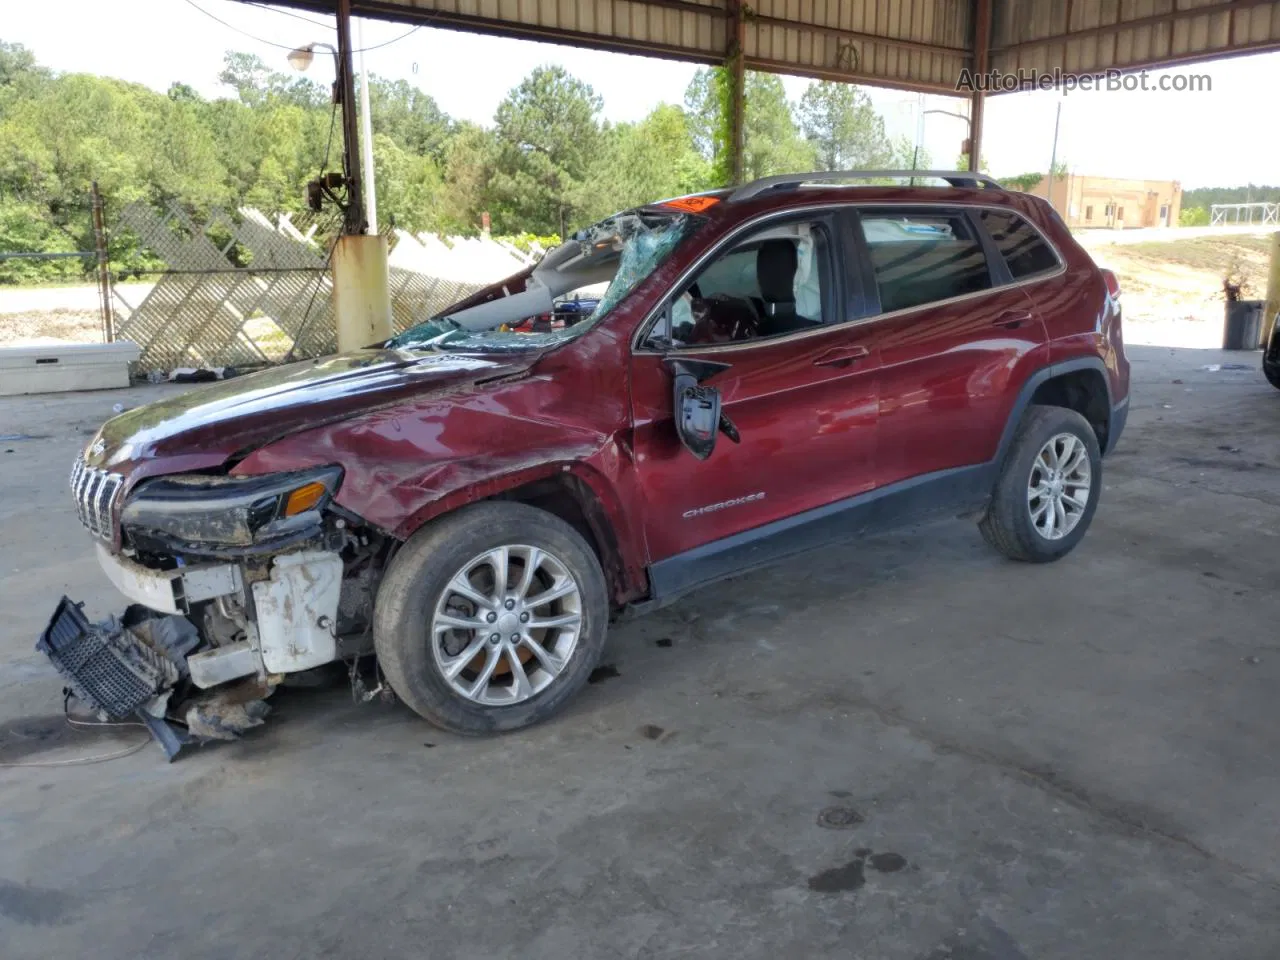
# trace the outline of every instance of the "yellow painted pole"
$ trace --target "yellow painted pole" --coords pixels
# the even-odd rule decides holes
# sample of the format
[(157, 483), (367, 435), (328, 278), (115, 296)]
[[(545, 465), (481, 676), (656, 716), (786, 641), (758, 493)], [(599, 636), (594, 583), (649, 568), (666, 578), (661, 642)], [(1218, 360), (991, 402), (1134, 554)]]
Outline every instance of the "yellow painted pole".
[(1280, 232), (1275, 232), (1271, 237), (1269, 273), (1262, 327), (1262, 337), (1261, 346), (1265, 349), (1269, 342), (1280, 311)]
[(386, 238), (379, 235), (348, 235), (339, 236), (333, 251), (331, 266), (334, 287), (333, 298), (337, 329), (337, 344), (339, 352), (346, 352), (388, 339), (392, 336), (392, 314), (389, 291), (388, 250)]

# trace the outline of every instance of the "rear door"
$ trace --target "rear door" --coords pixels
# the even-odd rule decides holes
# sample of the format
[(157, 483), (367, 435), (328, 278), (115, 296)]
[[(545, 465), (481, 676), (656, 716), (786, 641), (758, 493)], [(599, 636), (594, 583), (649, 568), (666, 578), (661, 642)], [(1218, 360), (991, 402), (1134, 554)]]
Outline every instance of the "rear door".
[[(877, 484), (886, 485), (991, 461), (1019, 390), (1031, 371), (1047, 363), (1046, 332), (1030, 298), (1013, 279), (1001, 254), (983, 228), (975, 211), (961, 207), (919, 205), (886, 207), (856, 207), (853, 231), (873, 335), (870, 341), (880, 360)], [(959, 498), (967, 493), (959, 475), (953, 490)]]

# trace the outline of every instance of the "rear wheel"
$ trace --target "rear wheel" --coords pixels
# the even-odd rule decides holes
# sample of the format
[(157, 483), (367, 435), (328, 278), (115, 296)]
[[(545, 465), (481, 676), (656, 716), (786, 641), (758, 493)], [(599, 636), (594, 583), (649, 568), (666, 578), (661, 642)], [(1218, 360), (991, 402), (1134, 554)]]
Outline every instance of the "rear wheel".
[(1097, 436), (1088, 421), (1077, 412), (1060, 406), (1030, 406), (1018, 427), (987, 510), (978, 526), (987, 542), (1009, 558), (1026, 562), (1054, 561), (1069, 552), (1081, 541), (1092, 519), (1101, 487), (1101, 454)]
[(583, 685), (599, 658), (607, 627), (608, 605), (604, 576), (593, 550), (576, 530), (553, 514), (519, 503), (484, 503), (461, 510), (422, 529), (395, 556), (379, 590), (374, 617), (374, 639), (379, 661), (392, 688), (411, 709), (438, 726), (464, 734), (520, 729), (551, 715)]
[(1265, 355), (1262, 362), (1262, 369), (1265, 377), (1272, 386), (1280, 390), (1280, 361), (1268, 360)]

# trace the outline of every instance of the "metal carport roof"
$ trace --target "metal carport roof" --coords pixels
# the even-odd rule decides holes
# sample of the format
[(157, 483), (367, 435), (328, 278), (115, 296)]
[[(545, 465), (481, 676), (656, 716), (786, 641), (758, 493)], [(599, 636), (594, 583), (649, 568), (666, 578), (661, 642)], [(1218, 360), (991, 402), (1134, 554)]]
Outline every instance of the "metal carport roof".
[[(351, 0), (352, 14), (468, 31), (709, 63), (724, 63), (740, 34), (744, 66), (750, 69), (953, 94), (961, 69), (1062, 70), (1080, 73), (1159, 66), (1280, 48), (1280, 3), (1275, 0), (756, 0), (744, 4), (736, 0)], [(338, 0), (281, 0), (282, 4), (335, 14)]]
[[(753, 0), (754, 5), (741, 0), (278, 0), (279, 4), (337, 15), (344, 105), (351, 103), (350, 16), (356, 15), (467, 31), (728, 66), (731, 70), (730, 151), (733, 181), (742, 182), (744, 71), (750, 69), (956, 95), (964, 72), (980, 78), (994, 69), (1006, 74), (1028, 71), (1086, 74), (1154, 67), (1280, 48), (1280, 0)], [(985, 93), (1009, 90), (979, 81), (970, 88), (968, 158), (974, 169), (981, 154)], [(343, 109), (345, 143), (357, 143), (353, 111)], [(345, 166), (354, 197), (360, 194), (359, 175), (348, 159)]]

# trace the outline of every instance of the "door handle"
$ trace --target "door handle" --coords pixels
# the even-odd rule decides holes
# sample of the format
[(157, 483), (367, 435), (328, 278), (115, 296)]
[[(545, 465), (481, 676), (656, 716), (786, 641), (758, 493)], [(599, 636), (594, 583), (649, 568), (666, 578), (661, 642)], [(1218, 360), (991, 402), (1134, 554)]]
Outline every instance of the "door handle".
[(856, 362), (868, 356), (869, 352), (868, 348), (862, 345), (850, 345), (852, 346), (834, 348), (818, 356), (813, 362), (816, 366), (846, 366)]
[(1033, 318), (1032, 314), (1028, 311), (1024, 310), (1010, 310), (1002, 313), (992, 322), (992, 326), (1008, 329), (1016, 329), (1024, 324), (1032, 322)]

